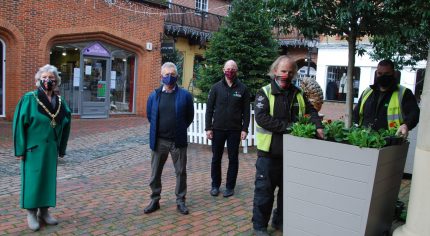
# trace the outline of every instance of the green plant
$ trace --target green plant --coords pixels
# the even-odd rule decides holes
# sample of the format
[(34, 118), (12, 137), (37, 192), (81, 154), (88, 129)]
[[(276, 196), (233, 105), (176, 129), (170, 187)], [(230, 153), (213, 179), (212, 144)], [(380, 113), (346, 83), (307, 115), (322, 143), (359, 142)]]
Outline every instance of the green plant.
[(305, 114), (304, 116), (299, 117), (298, 121), (293, 124), (288, 130), (292, 132), (290, 133), (295, 136), (308, 138), (312, 138), (315, 137), (316, 131), (316, 125), (310, 122), (310, 116), (309, 114)]
[(378, 132), (384, 137), (397, 137), (396, 131), (397, 133), (398, 128), (395, 122), (391, 122), (388, 129), (380, 129)]
[(333, 140), (337, 142), (342, 142), (345, 140), (348, 130), (349, 129), (345, 129), (345, 125), (344, 121), (340, 120), (336, 120), (332, 122), (331, 120), (326, 120), (328, 121), (323, 121), (324, 129), (324, 139), (327, 140)]
[(355, 145), (360, 147), (381, 148), (385, 146), (386, 142), (385, 137), (384, 137), (378, 132), (371, 129), (372, 128), (366, 128), (354, 127), (350, 129), (349, 130), (346, 139), (350, 144)]
[(311, 138), (315, 137), (316, 130), (316, 126), (314, 124), (308, 123), (309, 124), (294, 123), (292, 127), (290, 128), (291, 132), (292, 135), (300, 137)]
[[(329, 120), (323, 120), (324, 130), (324, 139), (329, 141), (342, 142), (361, 147), (380, 148), (390, 145), (398, 145), (404, 142), (406, 140), (396, 135), (398, 127), (394, 122), (390, 123), (388, 129), (383, 129), (376, 131), (368, 127), (357, 127), (345, 128), (345, 122), (341, 120), (337, 120), (333, 121)], [(315, 138), (316, 131), (316, 127), (310, 120), (310, 116), (307, 114), (299, 118), (292, 126), (287, 129), (288, 133), (295, 136), (309, 138)]]

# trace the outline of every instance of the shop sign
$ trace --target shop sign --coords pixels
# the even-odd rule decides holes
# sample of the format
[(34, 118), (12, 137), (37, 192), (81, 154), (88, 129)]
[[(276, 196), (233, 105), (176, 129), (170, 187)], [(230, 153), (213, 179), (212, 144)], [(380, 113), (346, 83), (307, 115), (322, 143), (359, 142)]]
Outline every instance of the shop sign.
[(83, 54), (87, 56), (95, 56), (106, 57), (110, 57), (110, 53), (99, 43), (95, 43), (87, 47), (83, 50)]

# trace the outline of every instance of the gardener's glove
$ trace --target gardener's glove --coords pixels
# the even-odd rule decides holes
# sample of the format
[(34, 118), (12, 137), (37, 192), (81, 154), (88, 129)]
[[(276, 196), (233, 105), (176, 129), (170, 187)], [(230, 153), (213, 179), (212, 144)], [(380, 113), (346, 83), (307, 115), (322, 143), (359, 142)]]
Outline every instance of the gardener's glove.
[(408, 136), (408, 132), (409, 130), (406, 124), (402, 124), (398, 129), (396, 133), (396, 136), (402, 137), (406, 139)]

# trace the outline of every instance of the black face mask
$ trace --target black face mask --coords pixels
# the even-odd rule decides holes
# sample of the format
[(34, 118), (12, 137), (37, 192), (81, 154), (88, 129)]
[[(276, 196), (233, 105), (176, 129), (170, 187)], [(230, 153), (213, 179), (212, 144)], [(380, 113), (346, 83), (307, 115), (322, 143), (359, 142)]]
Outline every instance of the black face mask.
[(381, 87), (386, 88), (391, 87), (389, 86), (396, 82), (395, 81), (395, 80), (393, 76), (391, 75), (384, 75), (377, 77), (377, 81), (376, 79), (377, 85), (378, 83)]
[[(46, 90), (47, 91), (52, 91), (53, 87), (53, 81), (49, 79), (48, 80), (42, 81), (41, 80), (42, 84), (41, 85), (42, 89)], [(46, 81), (46, 85), (45, 87), (45, 83)]]

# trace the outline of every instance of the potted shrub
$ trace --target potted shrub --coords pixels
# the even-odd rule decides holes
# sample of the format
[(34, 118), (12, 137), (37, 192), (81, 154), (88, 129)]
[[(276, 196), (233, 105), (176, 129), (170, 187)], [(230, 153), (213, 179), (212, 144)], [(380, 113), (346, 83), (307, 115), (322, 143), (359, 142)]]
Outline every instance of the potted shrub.
[(324, 131), (326, 140), (320, 140), (313, 138), (315, 133), (306, 119), (302, 119), (291, 127), (291, 134), (284, 135), (284, 234), (291, 236), (298, 235), (357, 236), (361, 235), (379, 236), (390, 230), (409, 144), (403, 141), (396, 145), (387, 146), (387, 140), (395, 131), (395, 127), (389, 130), (376, 132), (369, 129), (356, 128), (344, 129), (341, 121), (326, 122)]

